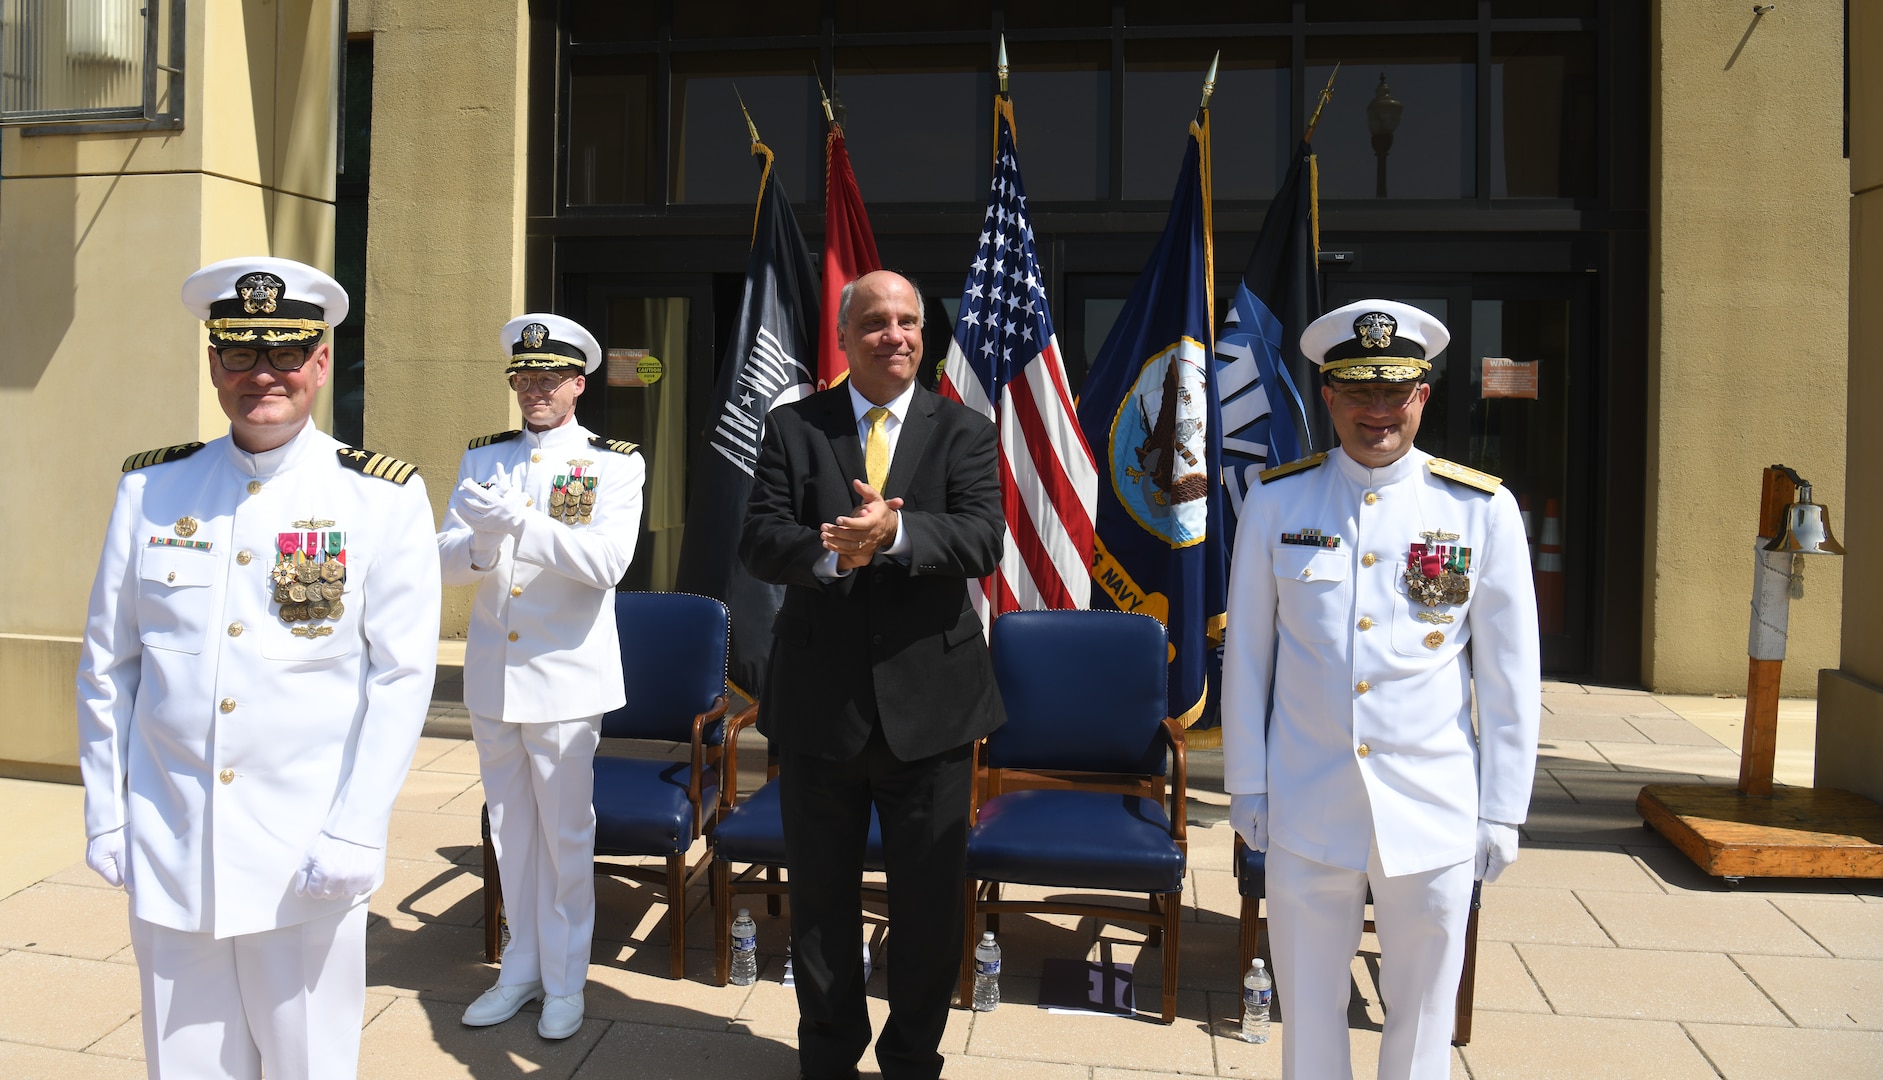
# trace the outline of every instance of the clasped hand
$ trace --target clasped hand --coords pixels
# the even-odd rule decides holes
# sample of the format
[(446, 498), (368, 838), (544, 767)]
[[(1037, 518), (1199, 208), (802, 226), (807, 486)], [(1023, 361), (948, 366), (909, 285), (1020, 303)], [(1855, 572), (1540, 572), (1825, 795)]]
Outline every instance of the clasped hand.
[(879, 491), (862, 480), (855, 480), (852, 485), (863, 502), (850, 513), (820, 527), (820, 539), (824, 548), (838, 554), (838, 570), (847, 571), (868, 564), (879, 550), (886, 551), (895, 543), (899, 526), (899, 511), (903, 504), (902, 498), (884, 499)]
[(517, 480), (500, 465), (493, 480), (487, 486), (466, 478), (458, 488), (458, 514), (474, 532), (516, 536), (521, 534), (527, 521), (526, 494)]

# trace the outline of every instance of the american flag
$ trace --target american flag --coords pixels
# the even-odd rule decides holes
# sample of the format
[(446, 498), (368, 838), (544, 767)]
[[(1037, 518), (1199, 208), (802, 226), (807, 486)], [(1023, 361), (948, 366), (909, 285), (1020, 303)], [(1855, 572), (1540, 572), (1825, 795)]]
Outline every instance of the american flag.
[(998, 572), (984, 580), (976, 605), (985, 620), (1010, 610), (1089, 607), (1097, 476), (1092, 456), (1079, 426), (1051, 321), (1016, 156), (1011, 103), (1004, 95), (996, 101), (996, 164), (977, 254), (970, 267), (939, 391), (990, 417), (999, 430), (1002, 499), (1006, 523), (1004, 551)]

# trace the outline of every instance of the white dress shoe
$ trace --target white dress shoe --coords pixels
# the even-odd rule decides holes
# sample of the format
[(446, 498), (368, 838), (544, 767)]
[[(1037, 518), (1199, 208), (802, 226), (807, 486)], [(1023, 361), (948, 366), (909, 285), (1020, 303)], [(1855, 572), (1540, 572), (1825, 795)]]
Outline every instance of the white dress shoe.
[(477, 1027), (496, 1025), (510, 1019), (527, 1003), (543, 996), (542, 984), (538, 981), (511, 985), (497, 985), (486, 991), (467, 1008), (462, 1018), (463, 1025)]
[(545, 997), (537, 1031), (545, 1039), (557, 1040), (564, 1039), (575, 1033), (582, 1025), (585, 1013), (584, 996), (581, 991), (566, 995), (550, 995)]

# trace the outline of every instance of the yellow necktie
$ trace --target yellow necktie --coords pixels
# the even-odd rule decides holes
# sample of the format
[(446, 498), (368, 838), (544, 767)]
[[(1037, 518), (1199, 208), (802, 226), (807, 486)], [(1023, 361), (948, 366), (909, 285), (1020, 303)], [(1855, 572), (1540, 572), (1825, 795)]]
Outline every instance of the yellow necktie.
[(865, 442), (866, 481), (880, 493), (885, 483), (889, 464), (889, 449), (884, 425), (890, 411), (885, 407), (877, 406), (867, 410), (865, 416), (871, 422)]

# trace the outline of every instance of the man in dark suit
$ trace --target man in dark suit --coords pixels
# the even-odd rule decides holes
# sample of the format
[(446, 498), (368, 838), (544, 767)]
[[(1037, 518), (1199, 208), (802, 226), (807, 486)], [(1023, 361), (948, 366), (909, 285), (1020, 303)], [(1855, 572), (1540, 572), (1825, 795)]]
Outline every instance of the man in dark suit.
[(871, 1036), (862, 975), (860, 878), (872, 802), (881, 821), (893, 938), (887, 968), (890, 1011), (875, 1052), (886, 1080), (939, 1077), (942, 1061), (938, 1048), (958, 969), (972, 744), (1004, 720), (978, 616), (969, 602), (967, 581), (993, 572), (1003, 534), (994, 428), (984, 417), (915, 384), (922, 353), (922, 307), (918, 292), (900, 275), (878, 270), (846, 287), (839, 313), (839, 340), (849, 360), (849, 382), (771, 412), (740, 543), (740, 558), (757, 578), (788, 586), (777, 619), (760, 727), (781, 753), (781, 799), (788, 858), (802, 1073), (808, 1078), (852, 1077)]

